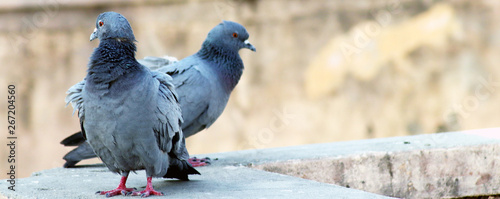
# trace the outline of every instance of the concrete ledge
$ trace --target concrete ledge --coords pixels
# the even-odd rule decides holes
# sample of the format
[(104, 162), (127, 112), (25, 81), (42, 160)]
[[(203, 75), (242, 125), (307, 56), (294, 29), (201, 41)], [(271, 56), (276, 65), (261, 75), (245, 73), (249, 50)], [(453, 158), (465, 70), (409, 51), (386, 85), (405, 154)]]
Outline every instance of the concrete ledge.
[[(356, 189), (362, 189), (373, 192), (397, 197), (414, 198), (424, 197), (429, 198), (469, 196), (500, 193), (500, 171), (496, 165), (500, 165), (500, 128), (472, 131), (353, 141), (256, 150), (250, 150), (200, 155), (218, 159), (210, 166), (199, 168), (201, 175), (190, 177), (191, 181), (155, 179), (153, 183), (157, 190), (165, 192), (168, 197), (173, 198), (331, 198), (389, 198)], [(0, 196), (14, 198), (104, 198), (93, 193), (99, 190), (115, 189), (119, 180), (119, 176), (110, 172), (101, 165), (93, 165), (89, 167), (70, 169), (57, 168), (34, 173), (30, 178), (17, 179), (15, 192), (7, 189), (8, 183), (4, 180), (0, 181)], [(142, 171), (129, 177), (128, 186), (143, 189), (146, 183), (144, 171)], [(432, 195), (434, 190), (441, 190), (440, 195)], [(352, 187), (348, 188), (327, 183), (339, 184)], [(313, 179), (317, 181), (303, 179), (298, 177)]]
[(403, 198), (443, 198), (486, 195), (495, 195), (500, 193), (500, 170), (498, 166), (500, 158), (500, 144), (494, 145), (466, 146), (457, 148), (404, 151), (396, 153), (390, 152), (374, 152), (351, 157), (335, 157), (310, 160), (295, 160), (264, 164), (255, 167), (264, 170), (342, 186), (357, 189), (388, 196)]
[[(189, 181), (154, 179), (153, 184), (156, 190), (164, 192), (168, 198), (295, 198), (329, 198), (333, 196), (337, 198), (389, 198), (383, 196), (329, 184), (253, 169), (242, 166), (229, 166), (216, 163), (208, 167), (203, 167), (198, 169), (202, 175), (198, 176), (191, 176)], [(81, 198), (106, 198), (102, 196), (93, 194), (99, 190), (107, 190), (114, 189), (119, 181), (119, 176), (110, 172), (102, 164), (92, 167), (68, 169), (57, 168), (34, 173), (30, 178), (19, 179), (16, 186), (17, 190), (13, 192), (6, 189), (7, 185), (4, 180), (0, 184), (1, 189), (0, 195), (10, 198), (48, 198), (52, 199)], [(146, 183), (145, 172), (141, 171), (130, 175), (127, 183), (127, 187), (134, 187), (140, 190), (145, 188)], [(116, 196), (112, 198), (126, 198), (123, 196)]]

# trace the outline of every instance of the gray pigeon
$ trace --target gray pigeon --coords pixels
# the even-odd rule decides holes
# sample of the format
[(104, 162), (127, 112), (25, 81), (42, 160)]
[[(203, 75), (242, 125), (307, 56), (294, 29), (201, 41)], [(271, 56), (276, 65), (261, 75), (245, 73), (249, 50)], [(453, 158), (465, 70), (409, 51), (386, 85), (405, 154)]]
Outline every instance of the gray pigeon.
[[(243, 26), (235, 22), (228, 21), (224, 21), (210, 31), (200, 50), (196, 53), (177, 62), (175, 59), (169, 58), (146, 57), (144, 60), (138, 60), (142, 64), (163, 73), (169, 74), (172, 78), (178, 94), (184, 120), (182, 128), (185, 137), (191, 136), (213, 124), (223, 111), (228, 101), (230, 94), (238, 82), (242, 74), (244, 66), (239, 54), (239, 49), (246, 48), (256, 52), (255, 47), (248, 42), (249, 34)], [(78, 132), (62, 141), (65, 146), (74, 146), (79, 145), (78, 147), (64, 156), (66, 162), (64, 167), (73, 167), (78, 162), (83, 159), (91, 158), (91, 149), (84, 141), (83, 136)], [(196, 159), (189, 159), (193, 166), (200, 166), (204, 165), (203, 159), (196, 161)]]
[[(174, 88), (171, 77), (162, 73), (150, 71), (147, 67), (142, 66), (135, 58), (135, 39), (130, 25), (123, 15), (113, 12), (106, 12), (99, 15), (96, 21), (96, 28), (90, 37), (91, 41), (96, 38), (100, 39), (99, 46), (94, 50), (88, 65), (88, 72), (85, 80), (70, 88), (66, 99), (67, 103), (72, 103), (80, 119), (82, 134), (96, 153), (111, 171), (123, 175), (119, 185), (115, 190), (97, 192), (108, 197), (121, 194), (126, 195), (130, 194), (145, 197), (152, 195), (163, 195), (163, 193), (155, 191), (152, 185), (152, 177), (174, 177), (187, 180), (187, 174), (199, 174), (187, 161), (189, 155), (185, 147), (184, 138), (181, 127), (182, 118), (181, 111)], [(135, 191), (125, 186), (129, 171), (146, 169), (147, 181), (146, 189), (142, 191)]]

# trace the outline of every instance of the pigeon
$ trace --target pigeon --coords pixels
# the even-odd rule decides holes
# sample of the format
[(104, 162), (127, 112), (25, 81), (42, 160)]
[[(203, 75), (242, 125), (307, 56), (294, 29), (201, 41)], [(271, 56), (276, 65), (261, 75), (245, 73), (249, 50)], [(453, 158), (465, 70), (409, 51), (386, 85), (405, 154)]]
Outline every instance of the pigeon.
[[(241, 25), (235, 22), (229, 21), (223, 21), (210, 31), (200, 50), (196, 53), (179, 61), (171, 57), (162, 58), (156, 57), (147, 57), (143, 60), (139, 60), (140, 63), (159, 72), (165, 73), (171, 76), (177, 91), (181, 107), (184, 120), (182, 124), (182, 130), (185, 137), (191, 136), (213, 124), (222, 113), (228, 101), (230, 94), (237, 84), (242, 74), (244, 67), (243, 63), (239, 54), (239, 49), (246, 48), (256, 52), (256, 48), (248, 41), (249, 35), (246, 29)], [(64, 146), (79, 146), (64, 156), (66, 162), (64, 167), (73, 167), (81, 160), (94, 157), (90, 146), (85, 142), (83, 137), (79, 131), (61, 142)], [(206, 164), (206, 159), (190, 159), (190, 163), (194, 166), (202, 166)]]
[[(88, 66), (87, 75), (83, 81), (71, 87), (66, 98), (66, 103), (71, 103), (78, 112), (82, 134), (95, 153), (112, 172), (121, 174), (121, 180), (117, 188), (109, 191), (98, 191), (97, 193), (110, 197), (116, 195), (139, 195), (144, 198), (153, 195), (165, 195), (153, 189), (152, 182), (152, 177), (172, 177), (187, 181), (189, 174), (200, 174), (187, 161), (189, 155), (185, 146), (185, 140), (181, 127), (182, 119), (181, 110), (171, 77), (163, 73), (152, 71), (138, 62), (135, 58), (136, 47), (134, 42), (136, 41), (130, 24), (124, 16), (115, 12), (104, 12), (97, 17), (95, 30), (90, 37), (90, 41), (98, 38), (100, 42), (98, 47), (93, 50)], [(146, 170), (147, 185), (144, 191), (135, 191), (125, 185), (130, 171)]]

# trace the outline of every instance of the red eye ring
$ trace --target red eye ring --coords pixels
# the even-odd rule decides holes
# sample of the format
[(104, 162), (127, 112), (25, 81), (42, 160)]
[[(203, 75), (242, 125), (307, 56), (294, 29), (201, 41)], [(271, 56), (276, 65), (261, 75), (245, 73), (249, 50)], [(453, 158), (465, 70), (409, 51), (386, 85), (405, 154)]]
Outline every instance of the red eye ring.
[(101, 21), (98, 22), (98, 23), (100, 27), (104, 25), (105, 24)]
[(238, 36), (238, 34), (236, 32), (231, 35), (235, 38), (239, 37)]

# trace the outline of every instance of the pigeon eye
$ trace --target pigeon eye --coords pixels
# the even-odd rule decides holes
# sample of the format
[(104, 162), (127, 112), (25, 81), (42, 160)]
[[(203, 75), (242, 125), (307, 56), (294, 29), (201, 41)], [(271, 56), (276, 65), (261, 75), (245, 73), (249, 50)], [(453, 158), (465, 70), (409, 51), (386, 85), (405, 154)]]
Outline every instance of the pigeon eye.
[(232, 35), (235, 39), (236, 37), (237, 39), (238, 35), (237, 33), (233, 33)]
[(98, 23), (100, 27), (104, 25), (105, 24), (101, 21), (98, 22)]

